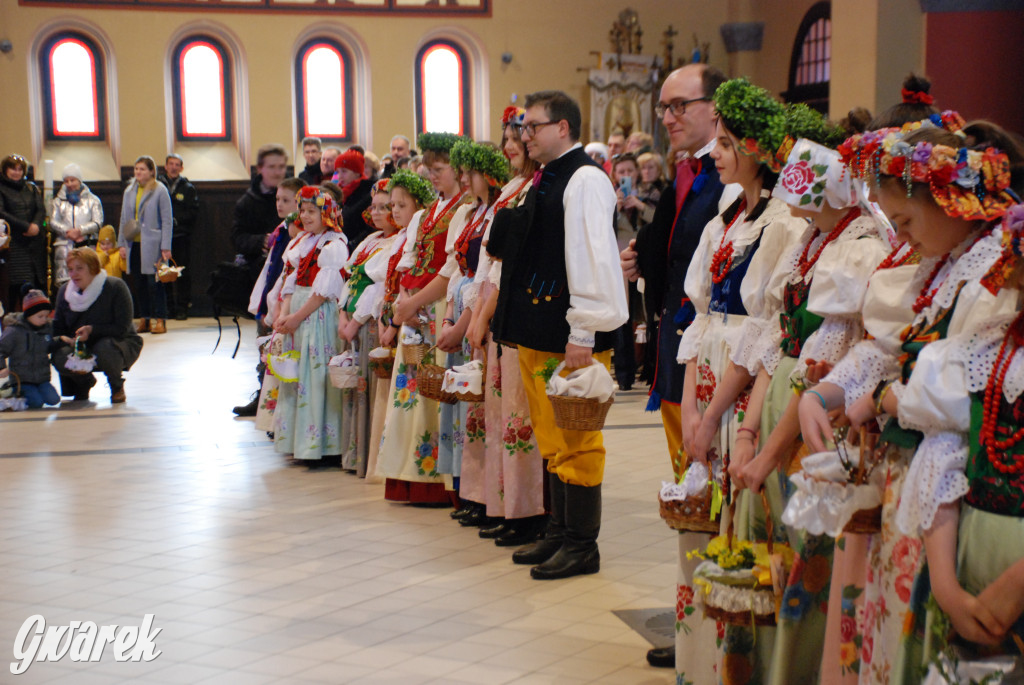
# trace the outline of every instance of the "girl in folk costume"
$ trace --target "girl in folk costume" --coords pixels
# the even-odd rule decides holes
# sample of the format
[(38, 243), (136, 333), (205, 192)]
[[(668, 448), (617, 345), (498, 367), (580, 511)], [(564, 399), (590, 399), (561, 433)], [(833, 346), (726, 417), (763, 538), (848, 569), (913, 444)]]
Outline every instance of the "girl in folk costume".
[(285, 259), (289, 268), (284, 275), (281, 309), (274, 326), (275, 332), (285, 336), (284, 350), (296, 350), (300, 353), (297, 383), (282, 383), (274, 416), (275, 449), (280, 453), (293, 455), (296, 460), (317, 461), (328, 455), (341, 455), (341, 391), (331, 385), (328, 376), (328, 360), (338, 353), (337, 323), (338, 311), (337, 302), (343, 293), (345, 282), (342, 272), (349, 253), (337, 223), (337, 209), (333, 200), (319, 188), (309, 186), (299, 191), (299, 219), (305, 231), (286, 251)]
[(414, 368), (406, 364), (406, 345), (424, 343), (432, 346), (436, 340), (438, 321), (443, 315), (448, 280), (439, 274), (447, 258), (445, 249), (449, 228), (460, 207), (467, 199), (449, 162), (450, 149), (461, 137), (450, 134), (428, 133), (420, 136), (418, 142), (431, 175), (431, 181), (440, 196), (430, 207), (419, 215), (415, 239), (407, 241), (398, 269), (402, 272), (400, 293), (394, 308), (394, 322), (404, 326), (395, 360), (394, 389), (381, 443), (378, 472), (387, 478), (385, 496), (388, 500), (440, 504), (449, 500), (444, 480), (437, 470), (440, 411), (438, 402), (421, 397), (416, 388)]
[[(515, 546), (533, 543), (543, 533), (546, 523), (544, 512), (544, 464), (533, 433), (528, 404), (520, 373), (517, 349), (497, 343), (490, 338), (489, 327), (495, 312), (503, 263), (483, 249), (468, 297), (473, 311), (468, 337), (473, 347), (484, 351), (487, 356), (487, 373), (484, 390), (485, 425), (490, 429), (491, 438), (485, 441), (484, 481), (483, 490), (487, 517), (504, 517), (503, 523), (489, 529), (482, 529), (481, 534), (494, 535), (497, 546)], [(488, 243), (494, 216), (503, 209), (514, 209), (524, 201), (538, 165), (528, 157), (520, 135), (525, 109), (509, 107), (503, 115), (503, 150), (517, 174), (502, 190), (492, 209), (483, 238), (484, 245)]]
[[(382, 346), (391, 347), (397, 342), (397, 334), (401, 327), (394, 319), (394, 306), (399, 294), (401, 273), (398, 268), (407, 240), (407, 226), (417, 224), (424, 208), (431, 205), (436, 197), (430, 182), (409, 170), (398, 170), (388, 179), (383, 191), (376, 194), (371, 205), (375, 226), (379, 221), (397, 225), (383, 268), (382, 290), (374, 302), (374, 316), (377, 322), (378, 337)], [(368, 480), (375, 482), (381, 479), (377, 469), (377, 461), (386, 418), (392, 413), (392, 399), (395, 389), (392, 383), (380, 381), (375, 384), (371, 415), (371, 428), (367, 466), (366, 471)]]
[[(759, 383), (766, 383), (767, 392), (751, 397), (729, 467), (734, 486), (757, 492), (763, 485), (779, 495), (779, 514), (793, 489), (787, 475), (799, 469), (799, 393), (810, 382), (816, 381), (815, 372), (838, 362), (852, 345), (864, 337), (860, 316), (869, 277), (890, 251), (888, 233), (861, 204), (857, 187), (834, 149), (805, 138), (796, 141), (772, 195), (788, 203), (792, 215), (810, 222), (798, 244), (778, 266), (786, 275), (782, 290), (783, 310), (771, 334), (749, 342), (761, 345)], [(815, 683), (819, 678), (827, 618), (825, 607), (829, 605), (838, 628), (840, 601), (830, 603), (830, 572), (835, 541), (826, 535), (803, 533), (803, 528), (787, 527), (789, 538), (798, 555), (784, 593), (770, 660), (762, 665), (761, 683)], [(816, 139), (835, 145), (837, 130), (819, 126)]]
[(352, 253), (345, 267), (347, 282), (344, 294), (340, 303), (338, 329), (339, 338), (345, 339), (358, 357), (359, 379), (357, 387), (343, 390), (342, 441), (342, 467), (355, 472), (360, 477), (366, 476), (371, 428), (370, 401), (376, 381), (369, 372), (369, 351), (378, 345), (378, 332), (374, 317), (375, 306), (383, 294), (388, 261), (398, 236), (398, 225), (394, 223), (388, 208), (389, 195), (386, 190), (387, 179), (376, 182), (372, 190), (372, 199), (363, 219), (377, 230), (362, 241)]
[[(976, 150), (962, 147), (962, 138), (949, 131), (962, 128), (962, 119), (952, 111), (901, 128), (870, 132), (851, 137), (839, 149), (852, 173), (874, 184), (880, 206), (897, 229), (897, 238), (907, 241), (923, 256), (907, 284), (904, 270), (880, 270), (871, 281), (893, 277), (890, 289), (878, 287), (877, 303), (865, 303), (865, 329), (900, 330), (897, 347), (883, 337), (858, 343), (815, 388), (804, 394), (799, 408), (803, 438), (811, 451), (822, 451), (832, 434), (827, 411), (844, 408), (854, 427), (884, 413), (896, 417), (900, 399), (918, 356), (928, 343), (971, 330), (994, 317), (1013, 312), (1017, 299), (1006, 294), (993, 295), (979, 282), (1001, 254), (1000, 235), (988, 223), (1001, 217), (1015, 201), (1006, 191), (1009, 182), (1008, 157), (980, 139)], [(880, 439), (884, 461), (877, 467), (885, 470), (881, 533), (872, 537), (861, 625), (859, 674), (861, 682), (881, 683), (920, 682), (920, 665), (896, 660), (914, 577), (920, 566), (923, 548), (918, 532), (903, 533), (896, 525), (896, 507), (901, 498), (913, 498), (917, 484), (906, 477), (908, 466), (922, 435), (889, 419)]]
[[(932, 671), (957, 672), (957, 661), (988, 660), (989, 669), (971, 674), (976, 680), (998, 669), (1014, 683), (1024, 677), (1024, 494), (1024, 450), (1021, 445), (1024, 372), (1020, 351), (1024, 341), (1024, 312), (984, 322), (981, 326), (927, 346), (920, 354), (898, 403), (899, 424), (917, 428), (925, 434), (908, 471), (908, 483), (896, 517), (901, 529), (922, 528), (927, 562), (915, 586), (911, 602), (915, 620), (910, 633), (904, 633), (904, 661), (909, 664), (933, 663)], [(1018, 205), (1008, 211), (1003, 226), (1004, 255), (981, 283), (992, 291), (1006, 286), (1020, 305), (1022, 238), (1024, 234), (1024, 206)], [(949, 676), (928, 682), (949, 682)], [(957, 636), (950, 639), (950, 626)], [(964, 683), (966, 673), (957, 673)]]
[[(685, 489), (695, 480), (697, 489), (724, 487), (724, 465), (735, 446), (758, 366), (752, 352), (732, 346), (748, 317), (756, 317), (763, 330), (776, 323), (782, 307), (782, 284), (786, 274), (774, 274), (775, 267), (793, 248), (807, 224), (791, 216), (785, 203), (770, 196), (780, 166), (776, 156), (786, 134), (786, 110), (766, 91), (740, 78), (720, 85), (714, 97), (718, 116), (715, 150), (711, 153), (723, 183), (737, 183), (744, 189), (736, 202), (708, 224), (685, 277), (685, 292), (697, 310), (696, 318), (682, 336), (676, 360), (686, 366), (682, 403), (683, 443), (691, 464), (682, 482)], [(704, 545), (706, 538), (693, 532), (679, 535), (680, 555), (677, 616), (676, 663), (683, 681), (698, 683), (714, 681), (715, 644), (726, 649), (722, 675), (726, 683), (747, 671), (752, 640), (747, 635), (728, 640), (720, 625), (717, 637), (714, 624), (685, 611), (693, 601), (692, 574), (699, 560), (686, 558), (688, 552)], [(714, 485), (708, 483), (708, 468), (714, 476)]]
[[(474, 200), (472, 205), (467, 205), (461, 221), (453, 221), (449, 234), (448, 257), (440, 275), (449, 279), (446, 310), (437, 348), (448, 352), (448, 367), (460, 366), (471, 359), (471, 349), (465, 338), (472, 312), (468, 297), (479, 260), (484, 232), (493, 213), (494, 203), (509, 175), (508, 161), (500, 151), (491, 146), (461, 140), (451, 150), (451, 162), (461, 173), (462, 183)], [(484, 404), (460, 402), (456, 405), (444, 404), (441, 411), (441, 438), (439, 470), (459, 478), (459, 500), (479, 504), (483, 502), (485, 439)], [(463, 525), (481, 525), (487, 523), (486, 517), (472, 516), (459, 519)]]

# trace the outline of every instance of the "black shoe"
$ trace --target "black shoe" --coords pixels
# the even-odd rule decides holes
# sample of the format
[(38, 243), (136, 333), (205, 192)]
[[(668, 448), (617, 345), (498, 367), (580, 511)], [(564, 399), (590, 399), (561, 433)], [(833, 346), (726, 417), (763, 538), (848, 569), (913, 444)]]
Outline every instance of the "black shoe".
[(580, 575), (597, 573), (600, 569), (600, 556), (597, 543), (601, 520), (601, 486), (585, 486), (565, 484), (565, 536), (563, 546), (547, 561), (531, 569), (531, 577), (540, 580), (560, 579)]
[(510, 520), (507, 532), (495, 539), (496, 546), (520, 546), (530, 544), (537, 541), (543, 537), (548, 516), (542, 515), (523, 519)]
[(499, 520), (497, 518), (487, 516), (485, 506), (481, 506), (468, 515), (458, 519), (460, 525), (466, 527), (475, 527), (488, 528), (497, 524)]
[(479, 537), (485, 539), (491, 539), (498, 538), (510, 530), (509, 523), (501, 518), (496, 525), (489, 527), (482, 527), (479, 533)]
[(465, 500), (460, 503), (460, 507), (456, 509), (449, 514), (453, 520), (458, 520), (470, 514), (477, 505), (475, 503)]
[(653, 648), (648, 651), (646, 655), (646, 659), (651, 666), (659, 668), (675, 668), (675, 645), (672, 646)]
[(255, 417), (257, 413), (259, 398), (259, 393), (258, 391), (253, 394), (251, 401), (245, 405), (240, 405), (233, 408), (233, 413), (240, 417)]
[(186, 321), (188, 318), (187, 311), (179, 311), (175, 313), (175, 319), (179, 321)]

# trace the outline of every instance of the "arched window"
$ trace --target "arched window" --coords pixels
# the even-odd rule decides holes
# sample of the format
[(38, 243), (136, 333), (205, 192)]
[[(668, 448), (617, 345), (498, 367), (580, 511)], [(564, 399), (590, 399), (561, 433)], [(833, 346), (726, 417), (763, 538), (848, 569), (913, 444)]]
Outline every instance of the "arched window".
[(173, 53), (172, 66), (172, 89), (174, 101), (175, 133), (179, 141), (195, 140), (228, 141), (232, 136), (232, 97), (231, 70), (227, 51), (220, 42), (209, 36), (192, 36), (179, 42)]
[(330, 38), (318, 37), (306, 41), (300, 48), (296, 56), (295, 66), (296, 98), (296, 109), (301, 137), (316, 136), (326, 141), (337, 142), (348, 142), (352, 140), (353, 123), (353, 60), (348, 49), (339, 42)]
[(450, 40), (434, 40), (425, 44), (418, 52), (416, 58), (416, 126), (419, 133), (427, 131), (467, 134), (471, 131), (470, 108), (470, 62), (462, 47)]
[(788, 90), (783, 96), (790, 102), (803, 102), (825, 113), (828, 113), (831, 51), (831, 18), (829, 2), (819, 2), (810, 8), (804, 18), (798, 31), (791, 59)]
[(44, 42), (39, 53), (41, 85), (43, 101), (45, 136), (47, 140), (104, 140), (106, 136), (105, 90), (103, 54), (94, 41), (80, 32), (65, 31), (53, 35)]

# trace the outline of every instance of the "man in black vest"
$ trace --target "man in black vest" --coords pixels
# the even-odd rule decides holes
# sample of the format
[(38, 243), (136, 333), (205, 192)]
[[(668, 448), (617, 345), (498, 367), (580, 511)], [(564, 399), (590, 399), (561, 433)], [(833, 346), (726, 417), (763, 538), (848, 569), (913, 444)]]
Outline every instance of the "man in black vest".
[[(686, 152), (686, 156), (677, 166), (676, 180), (662, 193), (653, 221), (642, 229), (633, 244), (622, 253), (622, 267), (629, 280), (645, 279), (645, 300), (654, 302), (660, 318), (657, 329), (651, 333), (658, 339), (658, 355), (648, 410), (660, 409), (674, 472), (678, 481), (685, 463), (682, 447), (682, 418), (680, 412), (685, 367), (675, 361), (683, 330), (693, 320), (695, 312), (683, 289), (686, 273), (705, 226), (736, 197), (736, 189), (723, 187), (710, 154), (715, 144), (715, 119), (712, 98), (717, 88), (727, 78), (719, 71), (701, 63), (678, 68), (665, 79), (657, 109), (669, 136), (672, 152)], [(674, 648), (655, 648), (647, 654), (652, 665), (670, 667), (675, 665)]]
[(534, 579), (553, 579), (598, 572), (600, 563), (597, 541), (601, 519), (601, 485), (603, 478), (605, 451), (601, 431), (566, 431), (556, 427), (544, 380), (537, 376), (550, 358), (565, 362), (567, 369), (586, 367), (596, 360), (608, 367), (611, 355), (612, 332), (626, 321), (628, 314), (612, 221), (616, 197), (609, 178), (578, 144), (582, 117), (577, 103), (560, 91), (545, 91), (527, 95), (522, 137), (530, 157), (545, 166), (526, 199), (521, 249), (505, 268), (511, 270), (507, 281), (504, 276), (500, 296), (505, 298), (503, 319), (497, 323), (495, 339), (518, 346), (520, 367), (529, 404), (532, 424), (549, 476), (552, 512), (544, 539), (514, 554), (515, 563), (537, 565), (530, 570)]
[[(178, 266), (191, 267), (191, 238), (198, 218), (199, 208), (199, 200), (196, 188), (182, 173), (184, 165), (182, 157), (174, 152), (165, 158), (164, 173), (158, 179), (166, 186), (171, 198), (173, 221), (172, 250), (173, 257)], [(191, 269), (186, 268), (172, 285), (172, 315), (178, 320), (187, 320), (188, 310), (191, 305)]]

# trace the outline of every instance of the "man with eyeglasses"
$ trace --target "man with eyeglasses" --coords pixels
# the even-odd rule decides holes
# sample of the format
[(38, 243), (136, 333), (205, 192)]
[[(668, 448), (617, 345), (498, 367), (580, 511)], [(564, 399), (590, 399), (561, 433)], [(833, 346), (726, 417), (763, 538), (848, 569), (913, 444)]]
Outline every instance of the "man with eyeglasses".
[[(651, 388), (648, 410), (660, 409), (676, 480), (684, 469), (685, 457), (682, 453), (682, 421), (680, 406), (683, 389), (684, 367), (676, 363), (676, 355), (683, 330), (693, 320), (695, 312), (682, 287), (686, 273), (705, 226), (730, 204), (739, 192), (737, 188), (725, 188), (721, 182), (710, 154), (715, 145), (715, 116), (712, 98), (717, 88), (727, 78), (718, 70), (703, 64), (691, 64), (674, 71), (665, 79), (655, 111), (664, 124), (670, 140), (670, 161), (680, 151), (686, 156), (677, 166), (675, 181), (663, 192), (651, 223), (641, 229), (635, 241), (621, 253), (622, 269), (629, 280), (644, 279), (644, 295), (649, 307), (653, 304), (659, 317), (657, 329), (658, 350), (655, 378)], [(651, 649), (646, 657), (653, 666), (674, 667), (695, 682), (702, 682), (698, 674), (688, 672), (684, 664), (676, 664), (675, 647)], [(703, 543), (699, 542), (684, 549), (680, 542), (680, 554)]]
[[(520, 369), (528, 401), (533, 429), (546, 464), (551, 496), (551, 514), (544, 539), (513, 554), (515, 563), (535, 565), (530, 572), (534, 579), (554, 579), (598, 572), (601, 563), (597, 543), (601, 520), (601, 484), (603, 480), (605, 450), (601, 431), (568, 431), (557, 428), (541, 374), (549, 359), (555, 358), (569, 369), (579, 369), (597, 362), (609, 367), (613, 332), (627, 320), (628, 312), (612, 222), (616, 196), (608, 176), (586, 153), (578, 142), (582, 117), (578, 104), (562, 91), (543, 91), (527, 96), (521, 134), (529, 156), (544, 166), (511, 230), (522, 236), (519, 249), (505, 261), (497, 310), (504, 313), (493, 320), (496, 340), (518, 346)], [(492, 242), (500, 228), (492, 227)]]

